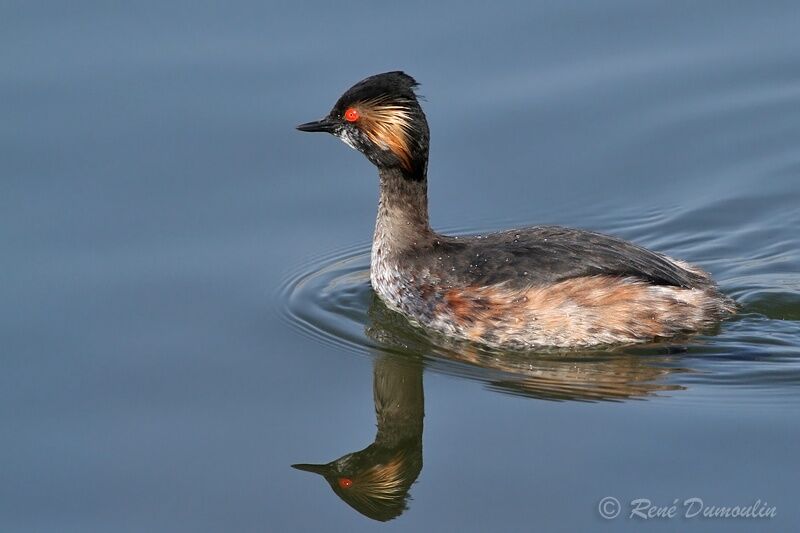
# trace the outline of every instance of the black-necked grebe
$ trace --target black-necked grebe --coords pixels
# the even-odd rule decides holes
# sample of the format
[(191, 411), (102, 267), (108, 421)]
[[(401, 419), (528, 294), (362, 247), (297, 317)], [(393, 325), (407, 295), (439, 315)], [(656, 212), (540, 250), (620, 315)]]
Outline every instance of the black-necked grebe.
[(300, 131), (332, 133), (363, 154), (379, 168), (380, 198), (371, 256), (371, 282), (374, 290), (389, 307), (403, 314), (413, 322), (445, 334), (494, 347), (524, 349), (547, 346), (570, 347), (639, 342), (705, 330), (736, 310), (735, 302), (719, 292), (711, 277), (699, 268), (610, 236), (582, 230), (550, 226), (538, 226), (478, 236), (451, 237), (439, 234), (430, 229), (427, 198), (428, 124), (414, 92), (417, 82), (399, 70), (368, 77), (345, 92), (325, 119), (297, 126)]
[(359, 451), (347, 454), (326, 464), (294, 464), (294, 468), (323, 475), (336, 494), (357, 511), (375, 520), (388, 521), (398, 516), (406, 509), (409, 496), (408, 491), (421, 472), (423, 462), (422, 447), (424, 409), (424, 398), (421, 361), (384, 354), (375, 359), (373, 378), (374, 405), (377, 422), (377, 433), (373, 443)]

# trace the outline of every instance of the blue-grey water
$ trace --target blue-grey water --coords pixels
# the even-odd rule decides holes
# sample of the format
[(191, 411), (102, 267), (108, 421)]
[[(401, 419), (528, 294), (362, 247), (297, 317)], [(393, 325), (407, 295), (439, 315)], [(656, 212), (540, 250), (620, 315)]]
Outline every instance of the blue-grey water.
[[(490, 6), (450, 2), (355, 3), (225, 2), (3, 2), (0, 11), (0, 526), (2, 532), (426, 530), (435, 531), (574, 531), (601, 530), (789, 531), (800, 527), (797, 494), (800, 428), (800, 9), (796, 2), (611, 2), (515, 2)], [(743, 306), (740, 314), (710, 334), (657, 345), (583, 353), (504, 354), (454, 346), (409, 327), (377, 303), (368, 284), (368, 253), (378, 193), (375, 171), (363, 157), (329, 136), (296, 133), (294, 125), (324, 116), (342, 91), (366, 75), (401, 68), (419, 79), (432, 134), (429, 174), (432, 222), (439, 229), (463, 234), (537, 223), (579, 226), (618, 235), (706, 267)], [(324, 463), (372, 444), (376, 432), (374, 393), (400, 394), (419, 409), (409, 430), (420, 437), (406, 510), (386, 523), (367, 518), (338, 497), (321, 477), (289, 467), (296, 463)], [(774, 507), (774, 518), (686, 518), (683, 501), (700, 497), (706, 506)], [(629, 518), (635, 498), (679, 508), (674, 518)], [(606, 521), (597, 508), (607, 495), (620, 500), (621, 515)]]

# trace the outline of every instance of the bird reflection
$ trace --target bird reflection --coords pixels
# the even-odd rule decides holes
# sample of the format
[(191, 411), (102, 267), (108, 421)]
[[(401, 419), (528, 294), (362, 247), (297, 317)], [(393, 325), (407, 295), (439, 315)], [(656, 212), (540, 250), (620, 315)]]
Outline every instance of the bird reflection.
[(431, 334), (413, 326), (401, 315), (390, 310), (375, 296), (371, 302), (366, 330), (367, 336), (378, 344), (381, 349), (403, 354), (426, 354), (425, 366), (430, 370), (459, 375), (483, 382), (492, 390), (540, 399), (582, 401), (619, 401), (650, 396), (662, 392), (682, 390), (683, 386), (669, 382), (670, 375), (686, 373), (691, 371), (677, 364), (676, 354), (685, 352), (684, 346), (659, 344), (616, 348), (610, 351), (571, 351), (514, 352), (490, 350), (469, 343)]
[(378, 428), (374, 442), (362, 450), (345, 455), (327, 464), (294, 464), (294, 468), (322, 475), (337, 495), (349, 505), (369, 518), (381, 521), (387, 521), (401, 514), (406, 508), (409, 488), (418, 477), (422, 467), (422, 441), (424, 406), (422, 378), (422, 362), (418, 359), (408, 359), (384, 353), (375, 358), (373, 376), (373, 393)]
[(669, 375), (690, 371), (674, 364), (674, 357), (664, 345), (636, 347), (636, 351), (604, 352), (550, 352), (542, 354), (490, 352), (475, 346), (431, 337), (409, 324), (405, 318), (388, 309), (375, 296), (370, 306), (365, 334), (376, 343), (373, 374), (373, 393), (377, 422), (377, 432), (374, 442), (362, 450), (347, 454), (326, 464), (294, 464), (293, 468), (322, 475), (335, 493), (352, 508), (373, 520), (386, 521), (399, 516), (407, 507), (410, 488), (422, 470), (422, 440), (424, 409), (423, 368), (458, 374), (482, 381), (491, 389), (511, 394), (549, 400), (596, 401), (619, 401), (650, 396), (659, 392), (681, 390), (682, 386), (666, 382)]

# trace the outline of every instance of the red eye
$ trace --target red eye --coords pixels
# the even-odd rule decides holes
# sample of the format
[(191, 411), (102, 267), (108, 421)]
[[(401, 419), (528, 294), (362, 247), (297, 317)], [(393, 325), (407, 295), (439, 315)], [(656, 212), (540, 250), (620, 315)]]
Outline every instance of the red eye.
[(338, 485), (343, 489), (347, 489), (351, 487), (353, 483), (353, 482), (350, 478), (342, 477), (337, 479)]
[(349, 108), (345, 111), (344, 116), (345, 120), (349, 122), (354, 122), (358, 120), (359, 116), (359, 115), (358, 111), (354, 108)]

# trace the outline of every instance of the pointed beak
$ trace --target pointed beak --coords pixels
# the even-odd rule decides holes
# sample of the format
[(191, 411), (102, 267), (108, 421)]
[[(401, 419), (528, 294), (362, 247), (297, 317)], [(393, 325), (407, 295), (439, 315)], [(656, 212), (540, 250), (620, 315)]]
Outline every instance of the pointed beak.
[(312, 122), (305, 123), (297, 126), (296, 128), (301, 131), (308, 132), (322, 132), (333, 133), (336, 123), (328, 117), (321, 120)]
[(303, 471), (315, 473), (324, 476), (330, 474), (332, 470), (330, 466), (326, 464), (295, 464), (291, 467)]

